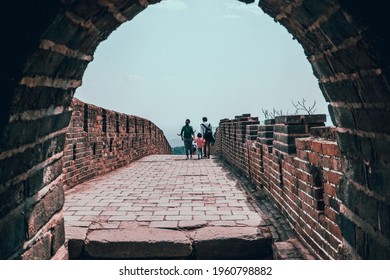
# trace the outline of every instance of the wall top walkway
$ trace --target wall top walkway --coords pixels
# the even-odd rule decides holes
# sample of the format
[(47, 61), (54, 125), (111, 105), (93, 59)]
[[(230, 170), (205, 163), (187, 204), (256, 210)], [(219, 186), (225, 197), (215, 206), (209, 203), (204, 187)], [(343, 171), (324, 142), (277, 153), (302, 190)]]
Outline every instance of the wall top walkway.
[[(66, 231), (69, 242), (70, 258), (186, 258), (190, 257), (207, 259), (220, 258), (272, 258), (272, 235), (267, 224), (268, 218), (257, 206), (251, 203), (248, 196), (235, 177), (230, 174), (220, 161), (215, 159), (185, 160), (183, 156), (156, 155), (145, 157), (127, 166), (79, 185), (66, 193), (65, 210)], [(232, 241), (239, 240), (239, 246)], [(154, 248), (148, 247), (153, 242)], [(238, 250), (233, 249), (237, 245)]]

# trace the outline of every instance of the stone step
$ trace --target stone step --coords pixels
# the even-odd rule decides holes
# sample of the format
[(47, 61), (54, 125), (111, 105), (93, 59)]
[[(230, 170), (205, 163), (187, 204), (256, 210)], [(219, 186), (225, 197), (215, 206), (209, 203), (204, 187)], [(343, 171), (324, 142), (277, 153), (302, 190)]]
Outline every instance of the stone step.
[(144, 227), (112, 229), (101, 229), (80, 231), (79, 229), (73, 232), (69, 230), (68, 239), (68, 246), (70, 259), (205, 259), (272, 259), (272, 237), (267, 228), (247, 227), (210, 227), (212, 226), (188, 231), (171, 230), (165, 229)]

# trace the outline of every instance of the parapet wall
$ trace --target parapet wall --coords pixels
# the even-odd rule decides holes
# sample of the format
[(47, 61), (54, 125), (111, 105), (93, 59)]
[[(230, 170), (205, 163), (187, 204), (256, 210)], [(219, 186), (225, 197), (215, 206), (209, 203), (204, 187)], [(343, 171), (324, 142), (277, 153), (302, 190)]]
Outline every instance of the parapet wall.
[(342, 237), (339, 225), (340, 200), (337, 195), (341, 176), (341, 156), (332, 128), (323, 126), (326, 120), (326, 115), (307, 115), (278, 117), (272, 120), (266, 120), (264, 125), (260, 125), (258, 119), (247, 114), (230, 119), (221, 120), (216, 137), (215, 153), (221, 156), (225, 160), (247, 176), (258, 190), (264, 191), (276, 204), (282, 211), (300, 238), (318, 259), (339, 259), (343, 258), (341, 250)]
[(72, 117), (66, 135), (65, 145), (63, 159), (63, 177), (65, 189), (69, 189), (78, 184), (94, 177), (124, 166), (136, 160), (148, 155), (155, 154), (171, 154), (171, 148), (162, 130), (149, 120), (135, 116), (123, 114), (108, 110), (86, 103), (74, 98), (71, 105), (72, 113)]

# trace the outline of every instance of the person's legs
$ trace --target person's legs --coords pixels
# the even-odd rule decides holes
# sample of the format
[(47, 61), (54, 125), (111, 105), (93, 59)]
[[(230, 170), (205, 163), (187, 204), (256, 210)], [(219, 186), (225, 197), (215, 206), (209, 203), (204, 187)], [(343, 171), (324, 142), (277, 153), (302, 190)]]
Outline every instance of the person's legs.
[(185, 150), (187, 158), (189, 157), (190, 154), (192, 158), (192, 139), (184, 139), (184, 142)]
[(206, 140), (204, 147), (205, 147), (204, 152), (204, 156), (208, 158), (210, 158), (210, 140)]

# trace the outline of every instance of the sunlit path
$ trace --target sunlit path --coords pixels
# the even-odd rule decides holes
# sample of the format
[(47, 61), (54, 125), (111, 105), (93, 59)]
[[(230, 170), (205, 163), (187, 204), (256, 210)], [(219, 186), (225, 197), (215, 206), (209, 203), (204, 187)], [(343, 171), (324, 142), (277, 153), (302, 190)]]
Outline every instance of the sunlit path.
[(244, 190), (238, 187), (237, 182), (221, 164), (217, 159), (185, 160), (183, 156), (156, 155), (146, 157), (125, 167), (77, 186), (66, 194), (65, 215), (67, 237), (71, 239), (69, 249), (71, 257), (108, 258), (168, 258), (185, 258), (189, 257), (204, 258), (270, 258), (272, 241), (271, 235), (258, 208), (250, 203)]

